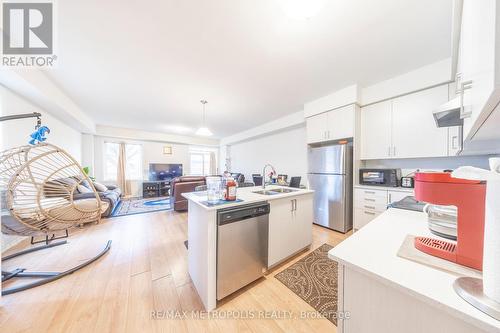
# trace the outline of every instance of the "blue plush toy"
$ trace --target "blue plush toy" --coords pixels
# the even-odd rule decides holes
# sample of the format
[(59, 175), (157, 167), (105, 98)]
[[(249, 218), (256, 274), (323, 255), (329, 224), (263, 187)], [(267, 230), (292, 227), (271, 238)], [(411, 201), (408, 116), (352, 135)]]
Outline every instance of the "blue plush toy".
[(46, 126), (40, 126), (35, 132), (30, 135), (31, 139), (28, 144), (35, 145), (38, 143), (40, 143), (46, 140), (46, 139), (45, 135), (50, 133), (50, 129)]

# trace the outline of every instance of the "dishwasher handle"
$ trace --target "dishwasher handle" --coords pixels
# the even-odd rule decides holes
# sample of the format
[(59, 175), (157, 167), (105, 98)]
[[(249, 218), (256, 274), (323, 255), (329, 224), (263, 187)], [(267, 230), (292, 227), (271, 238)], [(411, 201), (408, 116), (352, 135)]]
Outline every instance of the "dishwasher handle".
[(270, 207), (268, 203), (267, 205), (263, 205), (241, 209), (236, 208), (236, 209), (231, 210), (218, 213), (218, 224), (219, 226), (244, 220), (257, 217), (264, 215), (268, 215), (270, 211)]

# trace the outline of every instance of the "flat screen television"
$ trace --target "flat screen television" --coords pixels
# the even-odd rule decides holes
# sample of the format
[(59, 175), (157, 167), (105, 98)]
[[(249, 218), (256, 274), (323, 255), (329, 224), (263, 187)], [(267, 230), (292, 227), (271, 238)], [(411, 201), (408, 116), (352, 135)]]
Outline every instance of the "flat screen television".
[(155, 164), (149, 164), (149, 181), (158, 181), (171, 180), (176, 177), (183, 175), (182, 164)]

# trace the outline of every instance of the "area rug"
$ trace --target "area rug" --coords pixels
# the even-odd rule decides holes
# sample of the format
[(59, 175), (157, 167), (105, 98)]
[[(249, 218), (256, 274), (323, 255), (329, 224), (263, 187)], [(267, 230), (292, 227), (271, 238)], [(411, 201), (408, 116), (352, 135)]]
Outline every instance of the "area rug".
[(327, 252), (334, 247), (327, 244), (323, 244), (311, 253), (283, 271), (275, 275), (276, 280), (277, 279), (316, 310), (323, 316), (334, 324), (337, 325), (337, 293), (338, 289), (337, 270), (338, 266), (336, 262), (328, 258)]
[(112, 215), (113, 217), (129, 215), (147, 213), (172, 209), (170, 197), (161, 197), (153, 199), (149, 198), (148, 199), (140, 198), (131, 198), (122, 200), (118, 206), (114, 210)]

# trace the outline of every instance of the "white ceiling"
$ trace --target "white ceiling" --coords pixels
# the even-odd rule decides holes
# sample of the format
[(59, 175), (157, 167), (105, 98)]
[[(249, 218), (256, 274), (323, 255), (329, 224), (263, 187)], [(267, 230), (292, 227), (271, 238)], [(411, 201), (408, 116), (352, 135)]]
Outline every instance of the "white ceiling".
[(307, 20), (293, 19), (286, 15), (283, 7), (287, 0), (152, 0), (148, 1), (130, 0), (58, 0), (58, 67), (48, 72), (52, 79), (86, 112), (99, 124), (177, 133), (184, 127), (194, 132), (201, 124), (201, 99), (207, 99), (207, 124), (217, 137), (223, 137), (300, 110), (304, 103), (354, 83), (366, 86), (451, 56), (451, 22), (452, 0), (329, 0), (318, 15)]

